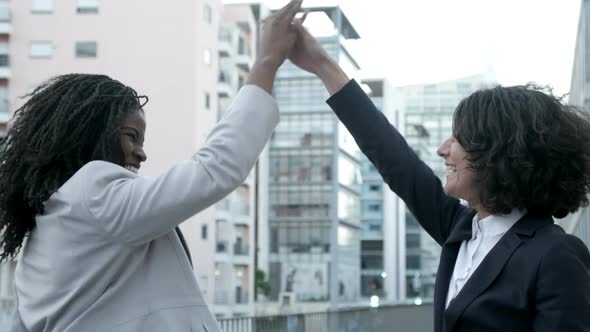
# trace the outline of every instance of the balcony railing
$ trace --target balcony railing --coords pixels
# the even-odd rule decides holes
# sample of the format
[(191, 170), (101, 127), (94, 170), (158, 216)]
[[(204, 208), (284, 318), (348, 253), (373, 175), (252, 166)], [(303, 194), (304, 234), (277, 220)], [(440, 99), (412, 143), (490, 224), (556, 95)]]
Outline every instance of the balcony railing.
[(214, 304), (221, 305), (227, 305), (230, 303), (229, 300), (229, 292), (227, 291), (220, 291), (216, 290), (214, 294)]
[(249, 253), (249, 248), (248, 244), (238, 243), (234, 243), (234, 254), (237, 255), (248, 255)]
[(223, 332), (333, 332), (339, 331), (346, 332), (362, 332), (366, 331), (377, 332), (430, 332), (433, 328), (432, 304), (424, 305), (389, 305), (372, 308), (367, 307), (324, 312), (255, 317), (239, 317), (220, 320), (220, 325)]
[(238, 304), (247, 304), (249, 299), (249, 295), (247, 291), (236, 291), (235, 298), (235, 303)]
[(228, 72), (224, 71), (220, 71), (218, 77), (218, 82), (223, 83), (229, 83), (230, 81), (230, 74)]
[(9, 55), (7, 54), (0, 54), (0, 67), (8, 67), (10, 63), (9, 59)]

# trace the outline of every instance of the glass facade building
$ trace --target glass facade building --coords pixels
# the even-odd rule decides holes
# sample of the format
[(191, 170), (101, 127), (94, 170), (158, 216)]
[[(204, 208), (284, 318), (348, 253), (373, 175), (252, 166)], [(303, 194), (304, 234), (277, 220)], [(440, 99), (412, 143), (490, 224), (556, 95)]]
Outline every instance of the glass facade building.
[[(384, 182), (381, 176), (375, 167), (365, 156), (360, 154), (362, 177), (361, 196), (361, 295), (365, 298), (378, 296), (380, 302), (397, 302), (405, 299), (405, 263), (406, 249), (405, 232), (406, 208), (403, 202)], [(382, 112), (392, 125), (403, 135), (405, 129), (403, 123), (404, 101), (397, 88), (391, 85), (389, 80), (382, 78), (363, 79), (363, 85), (377, 109)]]
[[(590, 0), (582, 0), (579, 20), (572, 75), (569, 99), (569, 103), (583, 108), (586, 112), (590, 111), (590, 13)], [(577, 212), (569, 215), (565, 218), (557, 221), (567, 232), (575, 235), (582, 239), (587, 246), (590, 247), (590, 208), (583, 208)]]
[[(277, 74), (273, 92), (281, 113), (281, 120), (270, 141), (269, 156), (269, 213), (268, 217), (269, 237), (268, 271), (271, 288), (270, 301), (282, 300), (286, 297), (296, 302), (340, 302), (353, 301), (359, 297), (360, 259), (359, 233), (360, 229), (360, 167), (358, 149), (352, 138), (325, 102), (329, 96), (321, 81), (313, 75), (305, 72), (286, 61)], [(356, 63), (350, 56), (341, 42), (342, 35), (337, 22), (342, 22), (343, 13), (337, 8), (331, 8), (325, 12), (335, 23), (335, 35), (318, 38), (326, 51), (345, 68), (359, 69)]]

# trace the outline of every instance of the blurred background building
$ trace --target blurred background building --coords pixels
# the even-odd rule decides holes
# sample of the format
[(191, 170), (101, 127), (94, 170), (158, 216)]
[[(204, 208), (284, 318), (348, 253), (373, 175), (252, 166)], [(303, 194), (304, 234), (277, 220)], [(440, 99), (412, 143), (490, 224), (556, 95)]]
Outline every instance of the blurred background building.
[[(213, 269), (207, 268), (208, 262), (202, 262), (200, 269), (202, 284), (207, 280), (214, 278), (213, 310), (218, 318), (253, 315), (255, 267), (255, 245), (256, 187), (257, 177), (254, 170), (244, 183), (232, 193), (215, 206), (216, 210), (214, 233), (215, 252)], [(264, 7), (257, 5), (245, 4), (241, 5), (224, 5), (222, 9), (219, 30), (218, 58), (219, 70), (217, 87), (218, 105), (218, 120), (222, 117), (240, 87), (244, 84), (255, 59), (259, 16)], [(190, 237), (189, 241), (200, 241)]]
[[(581, 4), (576, 43), (569, 98), (569, 103), (584, 109), (586, 112), (590, 111), (590, 0), (582, 0)], [(573, 214), (568, 215), (563, 219), (557, 221), (566, 231), (580, 237), (589, 248), (590, 246), (590, 208), (586, 207)]]
[(10, 58), (9, 45), (13, 28), (12, 25), (12, 15), (8, 1), (0, 1), (0, 140), (3, 139), (6, 133), (6, 126), (10, 115), (10, 107), (8, 95), (10, 79), (12, 75), (10, 67)]
[[(273, 92), (281, 113), (281, 121), (270, 140), (268, 176), (268, 192), (269, 202), (268, 219), (259, 221), (261, 231), (268, 228), (268, 232), (259, 238), (260, 254), (259, 267), (269, 275), (270, 292), (267, 298), (271, 302), (256, 309), (262, 312), (309, 310), (313, 307), (321, 308), (343, 302), (357, 301), (360, 297), (360, 254), (359, 250), (360, 220), (360, 163), (356, 144), (325, 102), (329, 96), (319, 79), (287, 62), (278, 71)], [(313, 7), (308, 19), (326, 20), (331, 29), (318, 39), (327, 52), (347, 70), (349, 75), (354, 76), (359, 67), (347, 50), (342, 40), (360, 37), (339, 7)]]
[[(406, 208), (402, 200), (393, 193), (385, 183), (375, 167), (364, 155), (360, 154), (362, 181), (361, 190), (361, 297), (366, 298), (377, 296), (380, 302), (399, 302), (405, 300), (406, 250)], [(375, 105), (402, 134), (404, 134), (404, 101), (397, 88), (395, 88), (390, 80), (383, 78), (376, 79), (363, 79), (363, 86)], [(373, 298), (373, 304), (378, 299)]]

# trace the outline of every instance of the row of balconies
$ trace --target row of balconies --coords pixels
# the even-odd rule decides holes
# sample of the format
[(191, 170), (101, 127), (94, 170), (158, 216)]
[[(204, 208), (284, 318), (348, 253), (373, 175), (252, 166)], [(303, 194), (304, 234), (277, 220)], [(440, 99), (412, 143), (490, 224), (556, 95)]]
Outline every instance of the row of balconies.
[[(244, 290), (237, 290), (237, 288), (235, 292), (226, 291), (222, 290), (216, 290), (214, 294), (214, 304), (218, 305), (239, 304), (248, 304), (249, 300), (249, 292)], [(229, 301), (233, 298), (233, 301)]]
[[(233, 247), (233, 254), (236, 255), (241, 256), (245, 256), (249, 255), (250, 250), (249, 249), (249, 244), (237, 242), (234, 242)], [(229, 253), (230, 247), (229, 243), (228, 241), (218, 240), (216, 243), (216, 252), (219, 253)]]
[[(11, 21), (12, 17), (10, 9), (9, 4), (5, 2), (0, 2), (0, 35), (12, 33), (12, 26)], [(11, 74), (9, 68), (9, 55), (6, 53), (2, 53), (0, 56), (0, 79), (10, 78)], [(2, 47), (2, 52), (7, 52), (7, 47)]]

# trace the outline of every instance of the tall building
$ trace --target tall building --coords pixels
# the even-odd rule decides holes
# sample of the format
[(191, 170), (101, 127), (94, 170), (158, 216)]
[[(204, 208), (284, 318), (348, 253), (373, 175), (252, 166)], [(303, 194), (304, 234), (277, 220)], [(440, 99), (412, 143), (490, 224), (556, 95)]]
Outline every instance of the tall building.
[(6, 131), (6, 126), (9, 120), (9, 108), (10, 108), (8, 95), (9, 87), (9, 83), (11, 78), (9, 45), (12, 32), (12, 14), (8, 1), (0, 1), (0, 139), (4, 138)]
[[(253, 315), (255, 265), (254, 267), (255, 248), (256, 183), (257, 177), (254, 170), (243, 185), (216, 205), (215, 228), (215, 255), (213, 261), (204, 261), (203, 264), (213, 264), (213, 268), (205, 268), (201, 277), (204, 283), (209, 280), (214, 280), (213, 310), (218, 318)], [(257, 5), (244, 4), (224, 5), (219, 30), (219, 46), (218, 50), (219, 66), (218, 87), (217, 92), (219, 105), (217, 118), (221, 118), (239, 89), (245, 82), (255, 58), (258, 26), (258, 17), (261, 7)]]
[[(306, 309), (312, 308), (310, 303), (336, 305), (337, 303), (355, 301), (360, 297), (359, 205), (360, 193), (360, 163), (356, 144), (325, 102), (329, 95), (319, 79), (287, 62), (278, 70), (273, 91), (281, 113), (281, 121), (270, 140), (268, 192), (269, 204), (267, 225), (259, 225), (261, 230), (267, 229), (268, 233), (261, 233), (259, 240), (260, 252), (259, 267), (268, 274), (271, 288), (268, 300), (277, 301), (285, 308), (297, 308), (297, 303), (306, 303)], [(314, 16), (327, 21), (332, 28), (328, 35), (319, 37), (319, 41), (329, 54), (341, 64), (353, 76), (359, 67), (347, 50), (341, 39), (359, 38), (358, 34), (339, 7), (316, 7), (311, 9), (310, 20)]]
[[(399, 87), (405, 102), (405, 132), (408, 143), (444, 183), (446, 178), (444, 164), (435, 152), (441, 143), (452, 134), (452, 117), (456, 107), (462, 99), (478, 89), (490, 87), (496, 84), (493, 72), (484, 73), (454, 80), (432, 84)], [(420, 227), (412, 214), (407, 210), (406, 217), (406, 297), (411, 298), (432, 298), (434, 294), (434, 286), (440, 253), (440, 246)]]
[[(0, 140), (4, 139), (10, 117), (10, 105), (8, 96), (11, 79), (10, 57), (9, 46), (11, 41), (13, 28), (12, 23), (12, 12), (8, 1), (0, 1)], [(0, 330), (7, 330), (10, 325), (11, 314), (14, 309), (14, 293), (12, 283), (16, 262), (9, 262), (0, 265)]]
[[(590, 0), (581, 0), (580, 13), (574, 59), (569, 99), (569, 103), (583, 108), (586, 112), (590, 112)], [(584, 208), (573, 214), (569, 215), (565, 218), (557, 221), (568, 233), (572, 233), (581, 238), (589, 248), (590, 246), (590, 208)]]
[[(406, 253), (405, 240), (405, 205), (401, 199), (394, 194), (384, 182), (377, 170), (365, 156), (360, 155), (362, 176), (361, 195), (361, 296), (366, 297), (378, 296), (380, 301), (397, 302), (405, 299), (405, 272), (406, 268), (405, 257)], [(371, 99), (377, 108), (386, 116), (389, 121), (402, 135), (404, 134), (403, 115), (404, 106), (402, 97), (388, 79), (364, 79), (363, 83)]]

